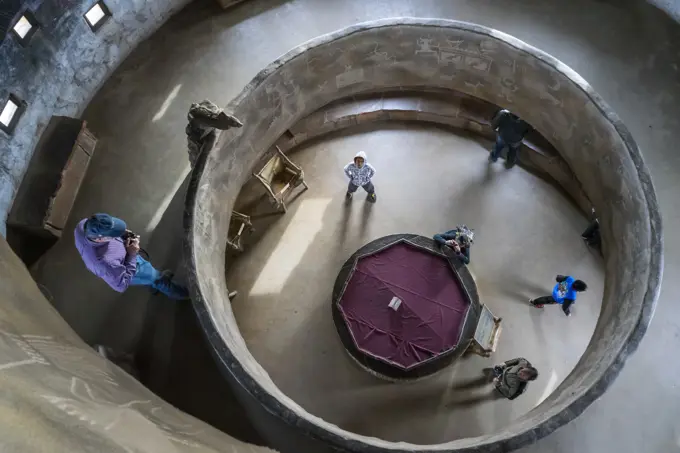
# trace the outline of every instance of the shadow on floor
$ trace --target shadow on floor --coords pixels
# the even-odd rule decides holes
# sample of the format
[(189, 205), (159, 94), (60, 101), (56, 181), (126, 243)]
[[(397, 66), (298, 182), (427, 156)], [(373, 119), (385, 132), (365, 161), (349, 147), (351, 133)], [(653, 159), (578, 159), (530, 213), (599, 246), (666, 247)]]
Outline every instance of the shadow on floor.
[[(141, 364), (141, 379), (144, 384), (171, 404), (242, 441), (263, 445), (262, 439), (252, 426), (212, 357), (191, 304), (182, 304), (176, 306), (172, 313), (165, 313), (161, 319), (166, 326), (171, 325), (172, 334), (168, 341), (166, 351), (155, 351), (156, 357), (150, 357)], [(168, 362), (160, 376), (158, 370), (152, 364), (164, 358)], [(142, 341), (140, 352), (152, 350), (154, 345), (149, 345)]]
[[(120, 326), (122, 321), (121, 316), (143, 319), (142, 325), (133, 343), (136, 367), (139, 371), (140, 381), (152, 391), (176, 407), (243, 441), (262, 445), (263, 441), (248, 420), (242, 408), (216, 365), (192, 307), (189, 302), (174, 302), (161, 295), (155, 297), (137, 290), (132, 297), (134, 302), (123, 315), (110, 316)], [(178, 279), (184, 281), (182, 264), (183, 214), (185, 193), (189, 180), (188, 176), (175, 195), (145, 247), (149, 254), (151, 262), (158, 268), (174, 270)], [(140, 303), (139, 298), (147, 298), (147, 303)], [(130, 298), (122, 295), (118, 302)]]

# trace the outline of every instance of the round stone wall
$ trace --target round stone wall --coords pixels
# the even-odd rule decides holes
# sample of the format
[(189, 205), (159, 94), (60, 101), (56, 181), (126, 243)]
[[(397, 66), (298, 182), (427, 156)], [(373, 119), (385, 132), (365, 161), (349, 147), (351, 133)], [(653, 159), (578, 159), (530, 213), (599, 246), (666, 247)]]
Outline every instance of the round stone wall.
[[(651, 180), (638, 149), (625, 127), (582, 78), (557, 60), (506, 34), (482, 26), (443, 20), (400, 18), (361, 24), (315, 39), (293, 50), (262, 71), (229, 106), (245, 125), (222, 134), (214, 148), (201, 156), (193, 172), (185, 212), (186, 249), (196, 310), (226, 376), (234, 383), (242, 398), (258, 401), (248, 414), (274, 447), (290, 452), (290, 436), (297, 436), (298, 449), (314, 451), (505, 451), (530, 443), (575, 418), (607, 389), (646, 331), (659, 292), (662, 264), (661, 222)], [(226, 238), (233, 202), (255, 166), (276, 140), (296, 121), (335, 99), (376, 90), (426, 88), (453, 89), (508, 108), (531, 123), (562, 155), (599, 214), (603, 235), (606, 278), (602, 312), (592, 339), (577, 366), (561, 385), (537, 407), (496, 433), (438, 445), (422, 446), (388, 442), (347, 432), (308, 413), (280, 391), (248, 351), (231, 310), (224, 273)]]

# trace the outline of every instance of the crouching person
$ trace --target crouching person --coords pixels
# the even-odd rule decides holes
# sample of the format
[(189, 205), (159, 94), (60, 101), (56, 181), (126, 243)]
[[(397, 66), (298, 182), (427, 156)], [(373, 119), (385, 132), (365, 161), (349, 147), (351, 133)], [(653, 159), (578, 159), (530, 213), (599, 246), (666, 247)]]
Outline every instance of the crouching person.
[(434, 235), (433, 240), (441, 246), (445, 246), (451, 248), (458, 258), (462, 260), (466, 264), (470, 264), (470, 251), (474, 238), (474, 230), (469, 229), (466, 225), (458, 225), (455, 229)]
[(507, 361), (502, 364), (493, 367), (493, 371), (494, 377), (493, 381), (498, 392), (509, 400), (513, 400), (525, 392), (529, 381), (534, 381), (538, 376), (538, 371), (533, 367), (529, 361), (523, 358), (518, 358)]

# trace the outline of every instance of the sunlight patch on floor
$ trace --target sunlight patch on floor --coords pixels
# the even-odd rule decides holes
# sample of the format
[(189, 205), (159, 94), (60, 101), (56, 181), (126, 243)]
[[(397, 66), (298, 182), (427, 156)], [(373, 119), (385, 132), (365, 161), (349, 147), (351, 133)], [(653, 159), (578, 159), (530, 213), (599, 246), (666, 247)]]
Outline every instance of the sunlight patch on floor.
[[(538, 400), (536, 404), (537, 405), (541, 403), (554, 391), (557, 386), (558, 382), (558, 378), (557, 374), (555, 370), (551, 370), (551, 374), (547, 384), (541, 396)], [(542, 379), (541, 378), (540, 374), (538, 379)]]
[(152, 119), (152, 122), (156, 122), (163, 118), (164, 115), (170, 106), (177, 96), (183, 84), (177, 84), (173, 89), (163, 103), (158, 111)]
[(170, 203), (188, 175), (190, 171), (190, 167), (189, 162), (178, 176), (174, 185), (170, 191), (169, 190), (164, 198), (160, 203), (159, 207), (150, 221), (146, 226), (145, 233), (148, 234), (154, 230), (160, 221), (167, 209)]
[(331, 203), (331, 198), (304, 199), (279, 240), (278, 244), (269, 257), (266, 264), (262, 269), (250, 292), (250, 296), (259, 296), (279, 293), (283, 288), (291, 274), (301, 261), (314, 239), (315, 235), (323, 229), (323, 219), (327, 206)]

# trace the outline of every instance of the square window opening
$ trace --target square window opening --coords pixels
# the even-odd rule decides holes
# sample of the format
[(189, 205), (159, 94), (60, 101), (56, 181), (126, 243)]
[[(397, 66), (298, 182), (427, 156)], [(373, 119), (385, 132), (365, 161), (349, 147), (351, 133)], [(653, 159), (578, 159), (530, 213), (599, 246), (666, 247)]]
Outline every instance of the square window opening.
[(85, 19), (88, 24), (93, 31), (97, 31), (108, 19), (111, 15), (110, 11), (103, 1), (99, 1), (92, 6), (85, 14)]
[(16, 23), (12, 28), (12, 31), (16, 39), (22, 44), (27, 44), (38, 29), (39, 25), (37, 21), (31, 12), (27, 10), (21, 15)]
[(22, 101), (13, 95), (10, 95), (8, 99), (4, 103), (0, 104), (0, 129), (8, 134), (13, 132), (20, 117), (23, 113), (26, 107), (26, 103)]

